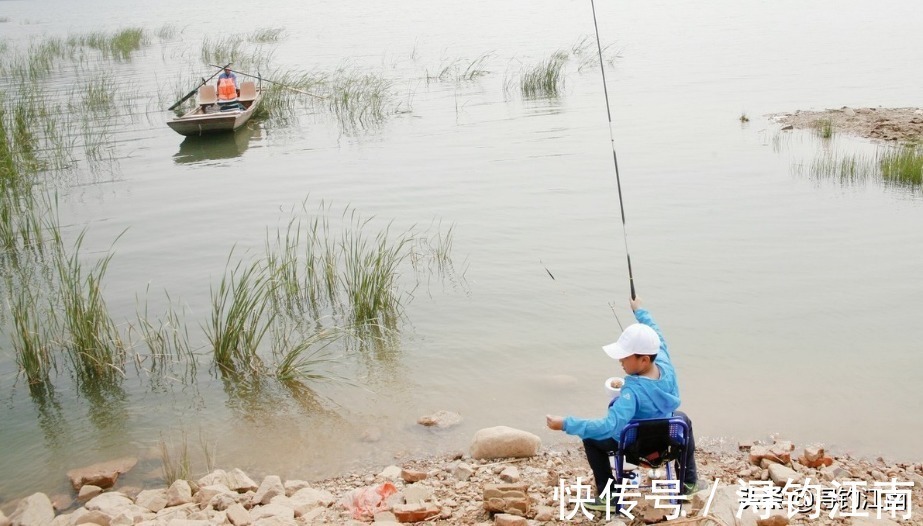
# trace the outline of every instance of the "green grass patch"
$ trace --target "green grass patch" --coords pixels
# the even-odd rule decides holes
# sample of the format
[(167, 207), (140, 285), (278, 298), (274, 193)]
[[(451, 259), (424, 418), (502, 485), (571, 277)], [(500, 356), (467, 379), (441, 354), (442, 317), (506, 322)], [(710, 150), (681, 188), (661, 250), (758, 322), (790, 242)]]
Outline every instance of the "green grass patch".
[(923, 147), (916, 145), (909, 145), (895, 148), (888, 148), (879, 157), (879, 161), (882, 178), (887, 182), (913, 186), (917, 187), (923, 185)]
[(834, 125), (832, 119), (826, 118), (815, 121), (814, 126), (816, 132), (818, 136), (824, 139), (829, 139), (833, 137), (834, 133)]
[(565, 84), (564, 67), (568, 59), (568, 53), (559, 51), (547, 59), (522, 71), (520, 75), (520, 91), (525, 98), (551, 98), (558, 97), (563, 89)]

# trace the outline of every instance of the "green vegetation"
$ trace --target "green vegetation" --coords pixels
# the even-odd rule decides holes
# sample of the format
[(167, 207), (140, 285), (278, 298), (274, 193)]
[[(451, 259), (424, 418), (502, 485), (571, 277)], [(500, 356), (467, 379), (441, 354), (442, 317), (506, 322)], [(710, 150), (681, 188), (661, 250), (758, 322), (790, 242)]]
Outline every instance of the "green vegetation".
[(486, 53), (472, 60), (468, 60), (459, 58), (443, 62), (438, 69), (431, 73), (428, 69), (425, 74), (427, 82), (438, 81), (471, 81), (483, 76), (489, 74), (489, 70), (484, 69), (486, 61), (491, 57), (491, 53)]
[(887, 182), (919, 187), (923, 184), (923, 147), (916, 145), (907, 145), (895, 148), (890, 148), (880, 155), (879, 160), (882, 177)]
[(568, 54), (560, 50), (546, 60), (534, 66), (523, 71), (520, 75), (520, 91), (525, 98), (553, 98), (559, 96), (565, 81), (563, 70), (564, 66), (568, 59)]
[(820, 119), (815, 122), (815, 126), (816, 132), (820, 137), (824, 139), (829, 139), (833, 137), (834, 131), (834, 125), (832, 119), (827, 118), (825, 119)]
[(254, 43), (261, 43), (261, 44), (277, 42), (282, 39), (284, 28), (260, 28), (248, 35), (247, 40)]

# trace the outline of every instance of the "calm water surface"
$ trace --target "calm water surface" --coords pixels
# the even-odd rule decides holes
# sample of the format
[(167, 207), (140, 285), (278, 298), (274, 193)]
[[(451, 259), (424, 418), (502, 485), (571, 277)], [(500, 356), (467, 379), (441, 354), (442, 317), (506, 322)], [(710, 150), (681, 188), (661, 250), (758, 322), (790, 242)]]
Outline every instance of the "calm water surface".
[[(152, 32), (169, 23), (182, 30), (173, 41), (154, 41), (117, 70), (151, 106), (150, 113), (114, 130), (117, 167), (63, 190), (61, 212), (69, 236), (87, 224), (89, 255), (103, 254), (121, 232), (107, 279), (107, 300), (116, 320), (133, 320), (138, 298), (150, 286), (153, 308), (162, 290), (183, 301), (193, 330), (208, 318), (209, 288), (220, 279), (230, 250), (259, 255), (268, 229), (309, 196), (339, 210), (348, 205), (397, 227), (455, 225), (453, 255), (463, 280), (423, 280), (413, 292), (398, 353), (343, 366), (355, 385), (321, 384), (322, 410), (306, 409), (282, 393), (266, 392), (259, 402), (213, 378), (203, 364), (195, 386), (175, 382), (153, 389), (142, 375), (94, 404), (60, 377), (53, 399), (30, 399), (8, 350), (0, 356), (0, 501), (37, 491), (65, 490), (65, 469), (127, 453), (145, 459), (133, 477), (139, 484), (156, 476), (158, 442), (187, 436), (195, 456), (199, 433), (218, 444), (218, 464), (305, 479), (394, 462), (395, 457), (466, 448), (477, 428), (503, 424), (530, 430), (549, 443), (568, 439), (544, 429), (545, 413), (602, 415), (604, 379), (621, 370), (599, 350), (629, 321), (627, 269), (599, 68), (568, 65), (564, 94), (556, 100), (523, 101), (515, 78), (520, 69), (575, 45), (594, 32), (589, 1), (428, 2), (263, 2), (256, 11), (243, 2), (158, 2), (144, 5), (143, 17), (131, 2), (0, 1), (0, 37), (12, 47), (39, 37), (141, 26)], [(916, 377), (923, 366), (923, 327), (920, 323), (923, 201), (919, 192), (869, 183), (850, 187), (814, 179), (797, 170), (827, 148), (850, 152), (874, 151), (866, 141), (837, 136), (830, 145), (806, 132), (780, 134), (766, 113), (845, 106), (911, 106), (919, 104), (923, 42), (918, 25), (923, 5), (916, 2), (702, 2), (628, 1), (597, 5), (602, 40), (620, 55), (606, 67), (637, 290), (666, 332), (681, 380), (684, 407), (702, 437), (731, 440), (780, 434), (799, 443), (818, 441), (843, 451), (920, 461), (921, 395)], [(392, 78), (392, 91), (410, 110), (359, 134), (344, 133), (328, 113), (306, 106), (290, 126), (257, 126), (214, 144), (184, 140), (167, 128), (159, 97), (182, 79), (208, 70), (197, 59), (202, 39), (269, 27), (286, 29), (272, 56), (274, 66), (328, 72), (345, 64)], [(426, 75), (453, 59), (471, 60), (488, 53), (489, 74), (473, 82), (427, 82)], [(434, 432), (415, 425), (417, 417), (443, 408), (465, 418), (458, 428)]]

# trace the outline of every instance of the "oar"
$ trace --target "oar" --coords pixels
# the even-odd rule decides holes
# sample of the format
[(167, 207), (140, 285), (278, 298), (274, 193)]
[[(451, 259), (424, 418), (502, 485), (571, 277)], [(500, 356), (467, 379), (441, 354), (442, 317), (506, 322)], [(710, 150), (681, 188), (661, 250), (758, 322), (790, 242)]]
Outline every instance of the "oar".
[[(263, 81), (278, 85), (281, 87), (306, 95), (321, 99), (328, 99), (328, 97), (321, 96), (317, 95), (274, 81), (258, 76), (253, 75), (239, 71), (231, 70), (234, 73), (257, 79)], [(211, 66), (218, 67), (218, 66), (211, 64)]]
[(168, 111), (171, 111), (180, 106), (184, 102), (191, 97), (197, 92), (200, 87), (208, 83), (211, 79), (220, 74), (223, 69), (228, 67), (233, 63), (229, 63), (224, 66), (213, 66), (220, 69), (218, 71), (207, 79), (203, 79), (201, 83), (170, 107), (169, 106)]

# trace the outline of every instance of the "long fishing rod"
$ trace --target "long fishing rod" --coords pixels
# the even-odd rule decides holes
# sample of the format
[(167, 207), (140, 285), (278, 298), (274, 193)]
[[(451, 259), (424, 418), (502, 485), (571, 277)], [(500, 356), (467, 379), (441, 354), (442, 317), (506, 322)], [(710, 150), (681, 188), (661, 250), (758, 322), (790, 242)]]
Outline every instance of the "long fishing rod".
[[(279, 86), (302, 94), (321, 99), (328, 99), (328, 97), (321, 96), (296, 88), (262, 77), (258, 75), (254, 75), (239, 71), (231, 69), (230, 71), (236, 74), (244, 75), (245, 76), (267, 82), (273, 84), (279, 85)], [(210, 65), (214, 67), (220, 67), (213, 64)]]
[(615, 143), (612, 128), (613, 126), (609, 101), (608, 97), (602, 50), (600, 40), (595, 7), (595, 1), (591, 0), (591, 4), (595, 29), (600, 66), (604, 90), (609, 127), (610, 140), (612, 147), (612, 151), (617, 185), (623, 232), (628, 268), (630, 287), (631, 299), (636, 299), (630, 256), (628, 248), (626, 221), (621, 188)]

